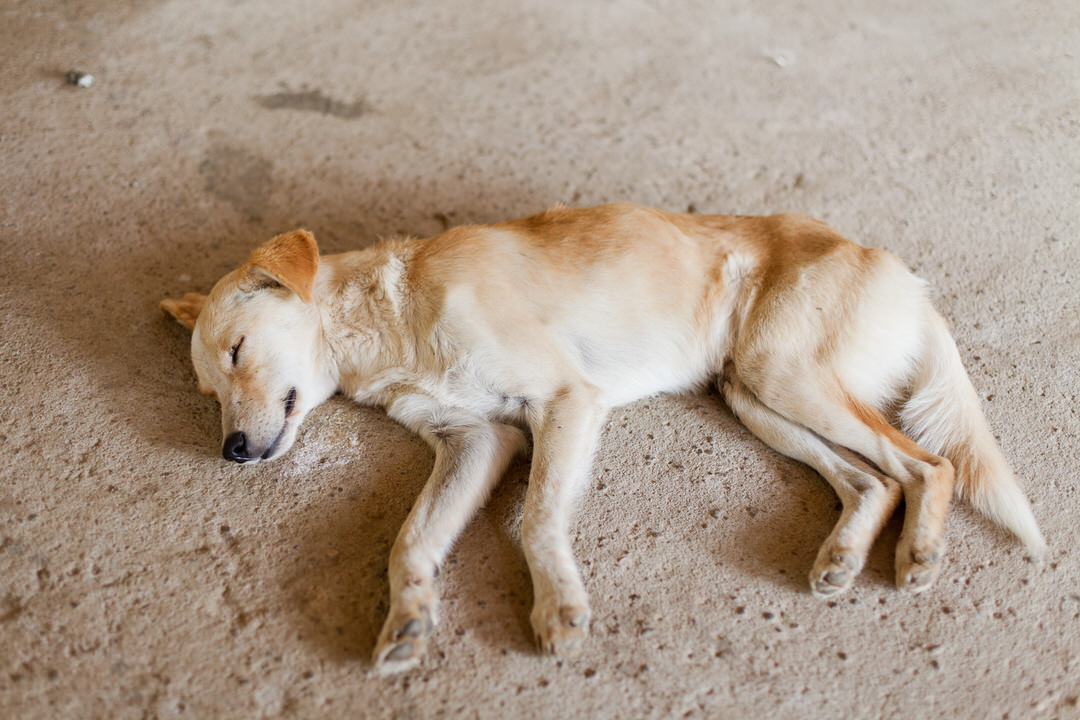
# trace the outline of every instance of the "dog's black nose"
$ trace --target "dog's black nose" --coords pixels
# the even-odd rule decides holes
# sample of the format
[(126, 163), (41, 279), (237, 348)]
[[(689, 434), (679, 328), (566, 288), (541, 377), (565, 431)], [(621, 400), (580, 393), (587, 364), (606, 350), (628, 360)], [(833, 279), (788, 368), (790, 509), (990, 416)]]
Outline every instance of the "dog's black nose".
[(225, 459), (239, 463), (247, 462), (251, 460), (246, 443), (246, 435), (242, 432), (238, 431), (230, 434), (226, 437), (224, 441), (222, 454)]

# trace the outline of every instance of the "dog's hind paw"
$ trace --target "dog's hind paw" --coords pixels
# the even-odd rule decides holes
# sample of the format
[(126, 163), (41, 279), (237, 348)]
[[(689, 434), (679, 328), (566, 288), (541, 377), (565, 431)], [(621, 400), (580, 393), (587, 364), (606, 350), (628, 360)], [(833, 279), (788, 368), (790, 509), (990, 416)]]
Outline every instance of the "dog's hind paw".
[(899, 588), (913, 593), (923, 592), (931, 586), (939, 574), (942, 556), (940, 549), (929, 549), (921, 551), (903, 551), (898, 548), (896, 566), (896, 583)]

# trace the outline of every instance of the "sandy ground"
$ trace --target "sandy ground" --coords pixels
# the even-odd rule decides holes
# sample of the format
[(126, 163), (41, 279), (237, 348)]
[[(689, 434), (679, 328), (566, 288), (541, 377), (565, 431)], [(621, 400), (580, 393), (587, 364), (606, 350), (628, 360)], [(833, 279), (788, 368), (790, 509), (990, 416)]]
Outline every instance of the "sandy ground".
[[(366, 2), (80, 2), (5, 2), (0, 9), (0, 319), (0, 717), (274, 717), (925, 717), (1077, 717), (1080, 713), (1080, 494), (1077, 490), (1080, 376), (1080, 6), (1074, 0), (918, 2)], [(917, 598), (894, 589), (891, 557), (900, 525), (893, 519), (851, 593), (827, 603), (810, 596), (805, 575), (838, 513), (834, 494), (815, 473), (770, 451), (739, 426), (715, 393), (650, 399), (613, 412), (575, 528), (575, 547), (594, 606), (593, 637), (579, 659), (558, 663), (535, 654), (527, 627), (531, 592), (517, 534), (527, 468), (517, 464), (463, 536), (441, 576), (443, 622), (421, 667), (397, 678), (374, 677), (368, 659), (387, 604), (387, 548), (433, 462), (426, 445), (378, 413), (334, 399), (308, 419), (293, 452), (273, 464), (242, 468), (220, 460), (218, 407), (196, 392), (185, 330), (159, 313), (159, 298), (208, 287), (266, 237), (300, 225), (315, 231), (325, 252), (359, 247), (397, 231), (429, 236), (448, 224), (519, 217), (559, 201), (581, 206), (615, 199), (704, 212), (809, 211), (861, 242), (894, 250), (931, 283), (1003, 447), (1021, 474), (1053, 550), (1040, 569), (1007, 537), (961, 505), (948, 520), (949, 556), (939, 584)], [(90, 89), (64, 84), (72, 67), (95, 74)]]

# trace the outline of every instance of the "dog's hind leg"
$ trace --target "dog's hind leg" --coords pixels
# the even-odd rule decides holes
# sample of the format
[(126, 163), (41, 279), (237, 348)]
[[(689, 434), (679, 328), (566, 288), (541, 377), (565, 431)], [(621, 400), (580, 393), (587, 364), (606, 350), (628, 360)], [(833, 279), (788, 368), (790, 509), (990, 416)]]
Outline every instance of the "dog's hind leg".
[(943, 530), (953, 491), (955, 472), (949, 460), (929, 452), (891, 425), (877, 409), (851, 395), (837, 379), (823, 373), (790, 377), (784, 382), (763, 383), (765, 392), (746, 382), (751, 391), (776, 412), (832, 442), (859, 454), (901, 485), (906, 507), (903, 529), (896, 549), (896, 580), (899, 588), (920, 593), (931, 585), (939, 572), (944, 550)]
[(764, 442), (777, 451), (812, 467), (828, 481), (839, 497), (843, 508), (839, 519), (831, 533), (821, 547), (809, 577), (811, 589), (818, 597), (827, 597), (847, 589), (863, 567), (871, 545), (899, 502), (901, 491), (897, 482), (861, 460), (851, 452), (829, 443), (803, 426), (794, 423), (768, 408), (732, 373), (726, 373), (721, 385), (726, 402), (742, 423)]
[(531, 621), (539, 648), (548, 655), (562, 656), (576, 651), (587, 634), (590, 615), (589, 603), (574, 560), (568, 535), (569, 525), (575, 502), (588, 478), (593, 454), (607, 409), (599, 401), (595, 390), (586, 384), (564, 389), (546, 403), (541, 415), (533, 425), (534, 449), (522, 527), (523, 548), (533, 581), (534, 599)]
[[(466, 413), (440, 409), (421, 420), (411, 417), (398, 406), (398, 419), (416, 428), (435, 447), (435, 464), (431, 475), (404, 523), (391, 550), (389, 562), (390, 610), (375, 647), (374, 656), (377, 669), (383, 672), (395, 672), (412, 666), (418, 661), (436, 624), (437, 598), (434, 581), (438, 568), (455, 539), (498, 482), (515, 454), (522, 452), (527, 444), (522, 430), (508, 425), (491, 423)], [(411, 411), (418, 406), (429, 409), (422, 403), (412, 403)]]

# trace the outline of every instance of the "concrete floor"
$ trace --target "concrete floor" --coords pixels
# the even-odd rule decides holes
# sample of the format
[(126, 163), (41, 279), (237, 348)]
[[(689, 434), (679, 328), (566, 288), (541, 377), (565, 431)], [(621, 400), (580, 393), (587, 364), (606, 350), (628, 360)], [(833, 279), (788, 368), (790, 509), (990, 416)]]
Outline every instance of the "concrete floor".
[[(896, 717), (1080, 717), (1080, 683), (1080, 440), (1080, 6), (1074, 0), (853, 3), (473, 1), (417, 2), (9, 1), (0, 8), (0, 253), (0, 717)], [(614, 199), (705, 212), (809, 211), (861, 242), (894, 250), (931, 284), (1003, 446), (1025, 483), (1052, 550), (1040, 569), (1007, 536), (959, 505), (947, 524), (951, 552), (938, 585), (915, 598), (892, 587), (893, 519), (852, 592), (830, 603), (811, 597), (804, 577), (837, 515), (835, 495), (815, 473), (770, 451), (739, 426), (715, 393), (647, 400), (613, 412), (577, 522), (575, 547), (594, 606), (593, 636), (581, 657), (557, 664), (534, 653), (527, 624), (531, 593), (517, 535), (527, 467), (517, 465), (464, 535), (442, 574), (443, 621), (420, 668), (392, 679), (369, 674), (369, 656), (387, 604), (387, 549), (433, 461), (424, 444), (380, 414), (335, 399), (309, 418), (292, 453), (269, 466), (237, 467), (220, 460), (218, 407), (196, 391), (186, 331), (157, 310), (161, 297), (207, 288), (265, 238), (300, 225), (314, 231), (326, 253), (358, 247), (399, 231), (427, 236), (449, 224), (509, 219), (561, 201), (582, 206)], [(89, 89), (64, 84), (70, 68), (94, 73)]]

